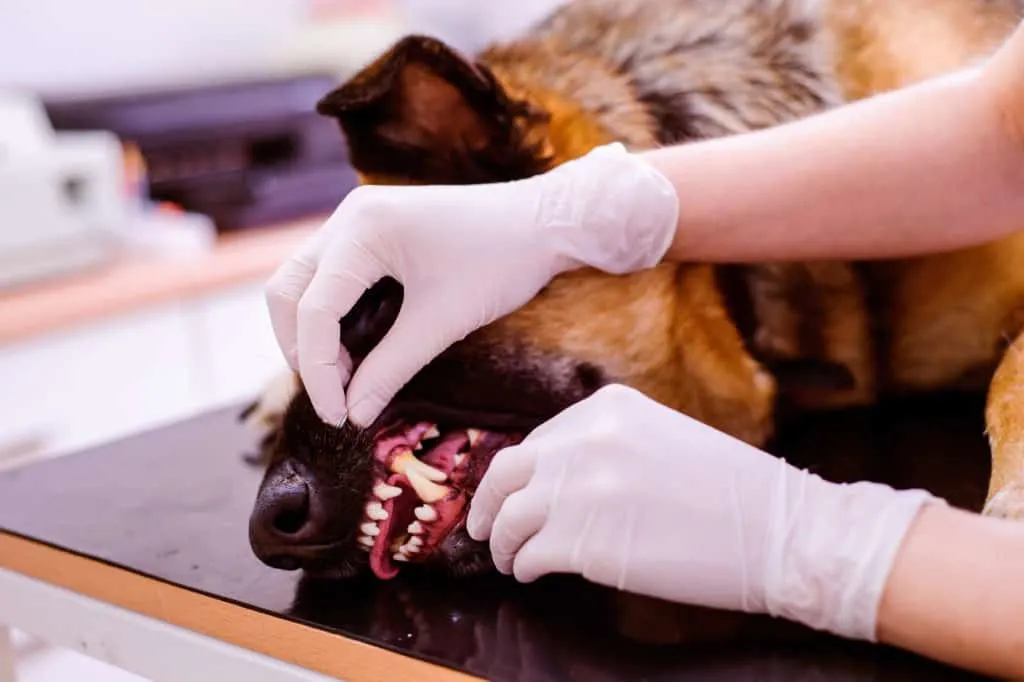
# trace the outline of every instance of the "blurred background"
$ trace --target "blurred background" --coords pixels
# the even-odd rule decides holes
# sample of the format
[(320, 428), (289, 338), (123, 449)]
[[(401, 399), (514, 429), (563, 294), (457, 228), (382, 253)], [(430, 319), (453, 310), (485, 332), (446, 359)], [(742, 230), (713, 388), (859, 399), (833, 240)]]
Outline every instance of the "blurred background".
[[(565, 0), (394, 0), (0, 0), (0, 470), (70, 453), (202, 412), (252, 399), (285, 366), (269, 325), (262, 286), (278, 265), (329, 215), (355, 183), (337, 126), (314, 113), (315, 101), (407, 32), (435, 35), (469, 54), (491, 41), (514, 37)], [(131, 678), (71, 653), (47, 650), (19, 634), (19, 665), (23, 682)]]
[(284, 366), (273, 339), (262, 300), (262, 284), (275, 268), (339, 203), (355, 182), (337, 126), (314, 111), (316, 101), (406, 33), (433, 35), (470, 54), (490, 41), (512, 38), (563, 1), (371, 0), (0, 0), (0, 468), (39, 457), (66, 452), (251, 396)]

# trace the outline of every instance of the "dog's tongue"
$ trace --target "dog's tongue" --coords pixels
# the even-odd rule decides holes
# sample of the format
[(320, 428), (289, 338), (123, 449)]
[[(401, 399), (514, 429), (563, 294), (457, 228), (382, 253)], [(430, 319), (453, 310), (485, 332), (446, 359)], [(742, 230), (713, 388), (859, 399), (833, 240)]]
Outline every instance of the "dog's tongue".
[(400, 488), (402, 492), (397, 496), (381, 504), (387, 513), (387, 519), (379, 523), (380, 532), (374, 539), (374, 544), (370, 552), (370, 568), (379, 579), (388, 580), (396, 577), (399, 571), (392, 557), (393, 553), (390, 547), (393, 540), (392, 531), (401, 531), (402, 527), (396, 524), (403, 524), (403, 519), (397, 517), (411, 515), (411, 510), (406, 508), (417, 503), (416, 495), (403, 474), (394, 474), (386, 481), (388, 485)]

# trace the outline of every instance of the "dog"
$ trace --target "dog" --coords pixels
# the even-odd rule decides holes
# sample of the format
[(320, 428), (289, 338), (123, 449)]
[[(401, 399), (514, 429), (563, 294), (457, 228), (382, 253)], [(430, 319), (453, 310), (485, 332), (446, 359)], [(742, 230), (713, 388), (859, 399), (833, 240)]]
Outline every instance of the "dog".
[[(333, 427), (320, 423), (297, 377), (288, 376), (244, 414), (263, 425), (262, 454), (266, 467), (249, 523), (252, 550), (267, 566), (341, 580), (367, 572), (386, 580), (407, 569), (463, 576), (493, 570), (487, 545), (470, 540), (463, 525), (469, 501), (493, 454), (569, 406), (610, 384), (622, 384), (758, 447), (766, 444), (784, 416), (872, 404), (889, 395), (965, 389), (988, 392), (986, 418), (993, 463), (985, 515), (1024, 519), (1024, 416), (1018, 390), (1024, 380), (1024, 235), (953, 253), (880, 262), (795, 262), (724, 266), (675, 262), (621, 277), (586, 269), (561, 275), (522, 308), (475, 332), (437, 356), (404, 387), (370, 428)], [(467, 58), (431, 37), (408, 35), (319, 101), (318, 112), (335, 120), (362, 184), (461, 184), (516, 180), (543, 172), (605, 143), (621, 142), (634, 151), (764, 129), (969, 66), (995, 51), (1023, 17), (1021, 0), (574, 0), (531, 28), (524, 36)], [(404, 290), (387, 277), (372, 287), (340, 324), (340, 337), (357, 365), (394, 322)]]

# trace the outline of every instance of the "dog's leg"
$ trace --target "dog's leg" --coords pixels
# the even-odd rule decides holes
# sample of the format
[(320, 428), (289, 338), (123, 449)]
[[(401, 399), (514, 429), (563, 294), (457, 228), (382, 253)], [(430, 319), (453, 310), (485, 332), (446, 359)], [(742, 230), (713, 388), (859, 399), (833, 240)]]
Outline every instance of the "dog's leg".
[(1024, 520), (1024, 334), (1020, 334), (1013, 342), (1005, 354), (994, 375), (989, 390), (986, 411), (986, 423), (992, 458), (992, 467), (988, 493), (983, 513), (990, 516), (1020, 520)]
[(288, 370), (280, 373), (271, 379), (257, 398), (243, 409), (238, 416), (238, 420), (248, 428), (255, 431), (260, 440), (256, 452), (248, 452), (243, 455), (244, 461), (254, 466), (264, 466), (269, 462), (268, 449), (283, 419), (284, 414), (299, 388), (298, 379), (292, 371)]

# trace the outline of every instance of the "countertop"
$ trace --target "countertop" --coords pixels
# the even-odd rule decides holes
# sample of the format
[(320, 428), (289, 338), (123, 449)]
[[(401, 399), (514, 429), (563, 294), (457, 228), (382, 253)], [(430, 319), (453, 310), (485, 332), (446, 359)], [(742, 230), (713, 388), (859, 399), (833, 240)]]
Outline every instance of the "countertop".
[(106, 265), (74, 275), (57, 278), (0, 293), (0, 346), (19, 342), (34, 336), (58, 331), (162, 303), (206, 294), (215, 290), (249, 282), (257, 282), (270, 276), (297, 246), (323, 222), (324, 215), (279, 225), (254, 228), (222, 235), (211, 250), (191, 255), (143, 256), (121, 257)]
[[(527, 586), (501, 576), (461, 581), (410, 575), (391, 580), (318, 581), (263, 566), (248, 547), (247, 523), (262, 472), (242, 461), (257, 439), (236, 422), (237, 406), (85, 451), (0, 474), (0, 566), (294, 663), (354, 682), (483, 678), (497, 682), (633, 682), (641, 680), (665, 682), (795, 682), (799, 680), (843, 680), (847, 682), (978, 679), (886, 647), (846, 641), (773, 620), (631, 600), (574, 579), (544, 579)], [(787, 428), (771, 450), (834, 480), (881, 480), (897, 486), (924, 486), (962, 507), (977, 509), (984, 498), (988, 467), (983, 418), (984, 396), (954, 397), (819, 416)]]

